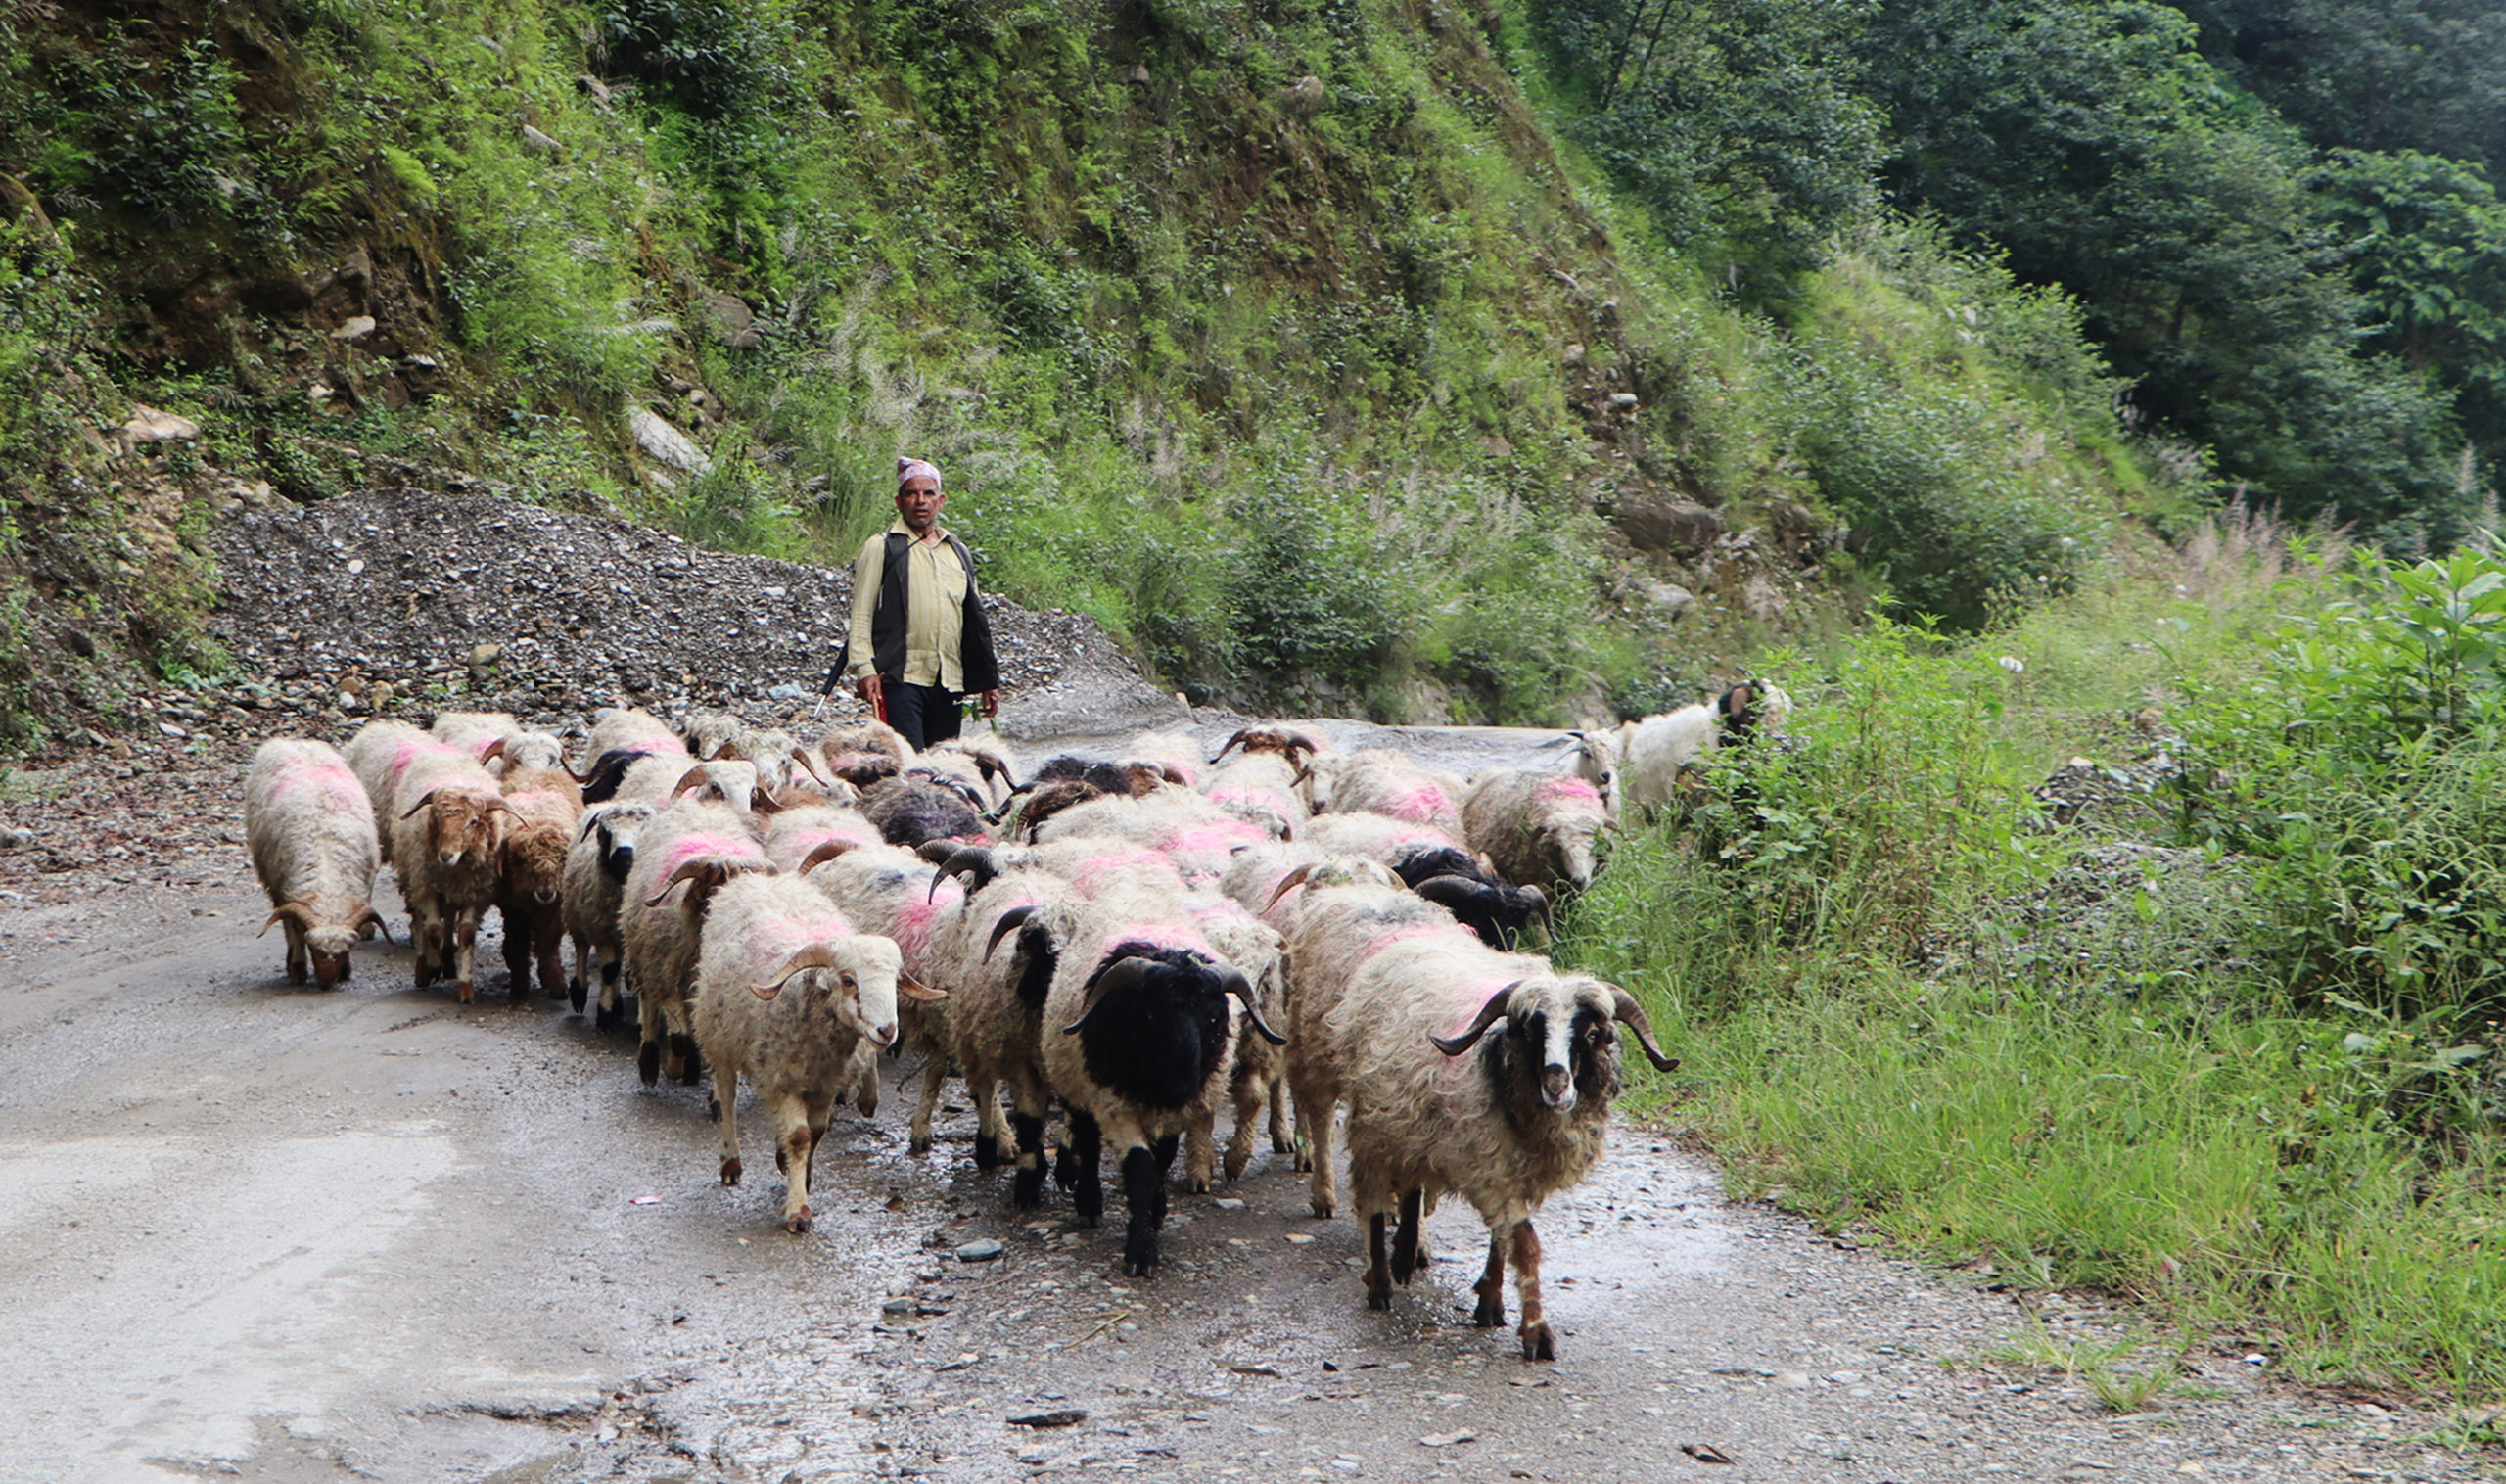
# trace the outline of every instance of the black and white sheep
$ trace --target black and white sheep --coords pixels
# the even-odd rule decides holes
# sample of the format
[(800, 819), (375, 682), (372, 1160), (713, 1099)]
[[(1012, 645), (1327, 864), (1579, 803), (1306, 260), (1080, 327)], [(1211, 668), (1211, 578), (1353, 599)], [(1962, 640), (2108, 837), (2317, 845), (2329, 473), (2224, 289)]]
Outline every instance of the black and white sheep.
[[(1601, 980), (1555, 972), (1545, 959), (1447, 938), (1375, 952), (1357, 968), (1328, 1018), (1329, 1055), (1349, 1085), (1364, 1090), (1351, 1107), (1347, 1133), (1355, 1213), (1369, 1233), (1368, 1304), (1388, 1309), (1393, 1282), (1407, 1282), (1420, 1266), (1422, 1216), (1447, 1192), (1467, 1200), (1487, 1225), (1491, 1238), (1474, 1318), (1482, 1327), (1505, 1323), (1505, 1271), (1512, 1265), (1520, 1301), (1519, 1342), (1525, 1360), (1555, 1359), (1555, 1340), (1541, 1306), (1539, 1240), (1531, 1220), (1550, 1195), (1580, 1183), (1601, 1154), (1611, 1101), (1622, 1088), (1617, 1027), (1625, 1025), (1657, 1069), (1678, 1065), (1656, 1047), (1645, 1014), (1634, 996)], [(1387, 1226), (1398, 1227), (1387, 1255)]]
[(594, 1025), (605, 1030), (616, 1022), (620, 1001), (623, 950), (620, 929), (625, 885), (632, 865), (640, 830), (654, 812), (649, 806), (611, 803), (591, 807), (582, 817), (568, 855), (561, 887), (560, 907), (565, 928), (574, 945), (574, 976), (567, 985), (574, 1011), (584, 1011), (596, 972), (599, 987)]
[(876, 781), (863, 791), (859, 807), (863, 815), (876, 825), (887, 843), (913, 849), (937, 840), (979, 842), (986, 840), (985, 821), (972, 804), (962, 794), (928, 777), (897, 776)]
[(274, 908), (260, 931), (284, 923), (288, 981), (329, 990), (351, 977), (351, 949), (365, 925), (384, 927), (370, 901), (381, 853), (370, 800), (344, 757), (326, 742), (274, 738), (258, 747), (246, 776), (244, 810), (246, 842), (256, 874)]

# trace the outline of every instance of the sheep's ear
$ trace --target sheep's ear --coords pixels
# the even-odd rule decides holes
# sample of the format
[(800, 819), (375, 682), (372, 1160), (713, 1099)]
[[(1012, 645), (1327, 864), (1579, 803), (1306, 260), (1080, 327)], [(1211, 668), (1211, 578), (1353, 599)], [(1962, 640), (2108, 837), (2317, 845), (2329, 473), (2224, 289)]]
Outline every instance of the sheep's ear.
[(1677, 1069), (1681, 1059), (1664, 1054), (1654, 1041), (1648, 1019), (1640, 1003), (1631, 993), (1614, 985), (1605, 985), (1613, 997), (1613, 1018), (1633, 1031), (1647, 1059), (1657, 1070), (1666, 1073)]
[(721, 761), (727, 759), (735, 759), (737, 756), (734, 744), (728, 740), (719, 745), (707, 761)]
[(310, 905), (301, 901), (293, 901), (282, 904), (272, 911), (255, 937), (265, 935), (269, 928), (282, 920), (291, 920), (309, 932), (316, 924)]
[(1310, 862), (1290, 871), (1278, 882), (1261, 911), (1266, 916), (1288, 892), (1304, 884), (1310, 877), (1315, 865)]
[(1283, 1046), (1287, 1039), (1272, 1028), (1262, 1017), (1253, 985), (1241, 970), (1230, 965), (1220, 971), (1221, 985), (1225, 992), (1234, 997), (1243, 1005), (1248, 1021), (1255, 1031), (1274, 1046)]
[(370, 905), (361, 904), (357, 912), (351, 919), (351, 928), (361, 928), (366, 922), (371, 922), (389, 946), (397, 947), (390, 932), (388, 924), (381, 914)]
[(1128, 955), (1101, 969), (1096, 977), (1086, 989), (1077, 1017), (1063, 1029), (1063, 1035), (1074, 1034), (1080, 1031), (1109, 994), (1116, 990), (1134, 987), (1145, 978), (1155, 961), (1137, 955)]
[(900, 971), (898, 979), (898, 993), (904, 999), (925, 1003), (945, 1000), (951, 997), (946, 990), (925, 985), (908, 974)]
[(1483, 1004), (1471, 1024), (1461, 1034), (1451, 1037), (1430, 1037), (1431, 1043), (1447, 1056), (1457, 1055), (1470, 1048), (1496, 1021), (1506, 1016), (1508, 1002), (1511, 992), (1525, 981), (1516, 980), (1496, 991)]
[(1009, 909), (997, 919), (988, 939), (983, 961), (989, 962), (1000, 940), (1008, 934), (1021, 928), (1041, 907), (1041, 904), (1026, 904)]
[(761, 999), (772, 1000), (791, 978), (810, 969), (838, 967), (827, 943), (817, 942), (807, 946), (795, 952), (764, 982), (752, 984), (750, 988)]

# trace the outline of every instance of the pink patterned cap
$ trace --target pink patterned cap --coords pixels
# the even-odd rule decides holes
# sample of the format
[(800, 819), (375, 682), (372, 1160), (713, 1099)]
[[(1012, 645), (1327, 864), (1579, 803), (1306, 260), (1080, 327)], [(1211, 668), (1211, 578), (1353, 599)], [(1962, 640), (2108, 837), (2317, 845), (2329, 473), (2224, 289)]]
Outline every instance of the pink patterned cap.
[(941, 476), (939, 470), (931, 463), (915, 458), (900, 456), (896, 472), (900, 489), (908, 482), (918, 478), (927, 478), (937, 487), (941, 486)]

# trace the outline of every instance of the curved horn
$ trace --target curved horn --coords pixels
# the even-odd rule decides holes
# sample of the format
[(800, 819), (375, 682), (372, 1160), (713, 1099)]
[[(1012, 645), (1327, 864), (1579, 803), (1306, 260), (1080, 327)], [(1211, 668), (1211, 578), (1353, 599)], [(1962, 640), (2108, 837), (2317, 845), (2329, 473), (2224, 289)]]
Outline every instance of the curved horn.
[(696, 877), (710, 873), (724, 873), (724, 863), (716, 858), (700, 857), (681, 863), (655, 894), (646, 900), (645, 906), (658, 906), (680, 885)]
[(804, 875), (817, 866), (839, 858), (857, 848), (859, 843), (849, 839), (839, 838), (825, 841), (814, 847), (796, 868), (795, 875)]
[(389, 946), (397, 947), (390, 932), (388, 924), (381, 914), (369, 904), (364, 904), (351, 921), (351, 927), (359, 928), (370, 921)]
[(983, 961), (988, 963), (999, 941), (1010, 932), (1018, 930), (1041, 908), (1042, 904), (1026, 904), (1009, 909), (997, 919), (989, 936)]
[(923, 984), (912, 976), (901, 971), (898, 980), (898, 992), (904, 999), (919, 1002), (932, 1002), (945, 1000), (951, 997), (946, 990)]
[(728, 759), (736, 759), (738, 755), (734, 743), (727, 740), (719, 745), (717, 749), (706, 761), (722, 761)]
[(766, 815), (780, 812), (794, 806), (777, 799), (771, 789), (761, 785), (756, 791), (752, 801), (751, 810), (752, 814)]
[(711, 776), (705, 764), (699, 764), (687, 769), (673, 784), (666, 797), (673, 802), (683, 790), (688, 789), (692, 781), (711, 781)]
[(1310, 862), (1292, 870), (1281, 878), (1261, 910), (1262, 915), (1267, 915), (1288, 892), (1302, 885), (1309, 879), (1314, 868), (1314, 863)]
[(1478, 1042), (1492, 1024), (1506, 1015), (1508, 1001), (1512, 991), (1525, 981), (1516, 980), (1496, 991), (1483, 1004), (1469, 1027), (1455, 1037), (1430, 1037), (1430, 1041), (1440, 1051), (1449, 1056), (1462, 1053)]
[(1096, 977), (1086, 989), (1077, 1017), (1063, 1029), (1063, 1035), (1074, 1034), (1081, 1030), (1108, 995), (1116, 990), (1131, 988), (1145, 978), (1156, 961), (1137, 955), (1128, 955), (1101, 969)]
[(477, 761), (483, 765), (491, 760), (505, 757), (507, 739), (500, 736), (490, 740), (478, 754)]
[(429, 789), (406, 811), (398, 817), (404, 820), (412, 817), (431, 804), (439, 789)]
[(303, 902), (288, 902), (275, 908), (255, 935), (257, 937), (265, 935), (269, 927), (283, 920), (293, 920), (302, 928), (309, 931), (317, 925), (311, 907)]
[(798, 750), (792, 755), (794, 761), (823, 788), (830, 786), (830, 780), (827, 775), (819, 771), (810, 750), (805, 748)]
[(1311, 776), (1305, 765), (1305, 761), (1315, 754), (1314, 743), (1303, 737), (1290, 737), (1281, 750), (1290, 764), (1299, 773)]
[(1218, 754), (1210, 760), (1211, 765), (1215, 765), (1224, 759), (1228, 752), (1240, 744), (1250, 728), (1240, 728), (1224, 743)]
[(1461, 903), (1476, 903), (1489, 889), (1486, 884), (1463, 876), (1449, 873), (1428, 878), (1414, 888), (1414, 894), (1451, 909)]
[(999, 861), (989, 848), (977, 846), (966, 846), (954, 850), (940, 865), (925, 901), (936, 900), (937, 887), (942, 880), (963, 873), (971, 877), (966, 886), (968, 896), (980, 891), (1000, 873)]
[(1613, 997), (1613, 1018), (1633, 1031), (1647, 1058), (1659, 1071), (1666, 1073), (1678, 1069), (1680, 1058), (1665, 1055), (1655, 1043), (1647, 1016), (1635, 997), (1630, 992), (1611, 984), (1609, 988)]
[(809, 969), (838, 967), (826, 942), (815, 942), (796, 951), (764, 982), (751, 984), (750, 989), (759, 998), (771, 1001), (777, 996), (786, 982), (796, 975)]
[(1285, 1045), (1286, 1039), (1272, 1028), (1263, 1018), (1259, 1009), (1253, 985), (1240, 969), (1228, 965), (1221, 968), (1220, 979), (1223, 990), (1237, 998), (1244, 1008), (1247, 1018), (1253, 1029), (1274, 1046)]
[(1536, 884), (1527, 884), (1519, 889), (1522, 894), (1531, 900), (1538, 911), (1546, 935), (1554, 944), (1556, 934), (1551, 903), (1546, 892)]

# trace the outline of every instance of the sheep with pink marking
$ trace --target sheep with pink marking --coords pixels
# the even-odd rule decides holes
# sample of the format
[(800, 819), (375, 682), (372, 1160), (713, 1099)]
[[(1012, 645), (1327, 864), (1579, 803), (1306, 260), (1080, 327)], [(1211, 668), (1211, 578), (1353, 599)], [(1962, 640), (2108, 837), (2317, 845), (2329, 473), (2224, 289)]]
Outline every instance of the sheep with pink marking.
[(727, 881), (713, 895), (698, 959), (690, 1024), (712, 1075), (722, 1134), (719, 1179), (725, 1186), (737, 1186), (743, 1174), (738, 1137), (737, 1083), (745, 1075), (775, 1131), (777, 1164), (788, 1180), (781, 1217), (788, 1231), (807, 1233), (815, 1218), (811, 1203), (814, 1154), (824, 1139), (835, 1106), (879, 1049), (898, 1041), (900, 1002), (941, 997), (904, 974), (899, 947), (881, 936), (861, 933), (815, 889), (797, 878), (759, 873)]
[[(935, 971), (951, 996), (945, 1020), (950, 1054), (962, 1072), (979, 1119), (974, 1153), (977, 1167), (990, 1169), (1014, 1156), (1013, 1204), (1021, 1210), (1041, 1205), (1044, 1177), (1043, 1129), (1048, 1097), (1040, 1016), (1061, 952), (1056, 931), (1067, 916), (1044, 910), (1071, 896), (1066, 881), (1033, 864), (1004, 864), (985, 847), (953, 852), (940, 868), (965, 880), (966, 902), (939, 930), (934, 941)], [(1005, 1084), (1014, 1109), (1004, 1132), (998, 1091)]]
[(783, 809), (765, 815), (765, 850), (779, 871), (796, 874), (804, 870), (804, 862), (827, 844), (840, 844), (848, 849), (882, 845), (878, 828), (857, 810), (840, 805), (811, 804)]
[(719, 801), (688, 798), (658, 812), (643, 825), (625, 887), (620, 925), (624, 971), (638, 999), (641, 1028), (637, 1072), (645, 1086), (655, 1085), (666, 1072), (688, 1086), (698, 1080), (697, 1053), (686, 1016), (712, 896), (734, 877), (774, 870), (741, 813)]
[(1314, 769), (1318, 784), (1325, 789), (1330, 813), (1371, 812), (1408, 823), (1432, 827), (1458, 839), (1464, 833), (1458, 803), (1465, 789), (1461, 779), (1449, 773), (1423, 768), (1396, 750), (1376, 748), (1318, 761)]
[(345, 757), (326, 743), (302, 739), (271, 739), (257, 749), (245, 780), (245, 834), (254, 868), (274, 908), (260, 931), (283, 923), (286, 935), (285, 968), (290, 982), (330, 990), (351, 978), (350, 951), (364, 926), (384, 927), (370, 901), (381, 853), (370, 801)]
[(1516, 885), (1586, 890), (1591, 884), (1599, 836), (1607, 821), (1603, 799), (1594, 784), (1579, 776), (1555, 777), (1508, 769), (1493, 772), (1476, 781), (1462, 801), (1468, 845), (1488, 858), (1498, 873)]
[[(857, 929), (888, 938), (898, 945), (907, 981), (946, 987), (955, 971), (936, 951), (936, 945), (966, 903), (965, 889), (932, 862), (910, 851), (883, 844), (856, 847), (835, 842), (804, 860), (806, 876)], [(950, 1063), (950, 1032), (946, 1010), (936, 1002), (908, 1002), (899, 1045), (924, 1057), (923, 1087), (910, 1123), (909, 1146), (913, 1153), (928, 1151), (932, 1141), (932, 1123)]]

